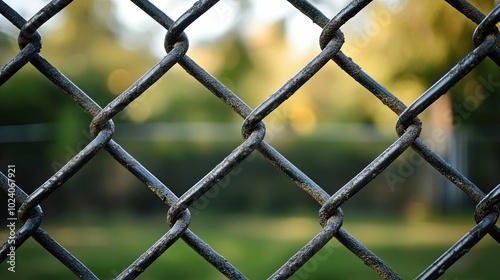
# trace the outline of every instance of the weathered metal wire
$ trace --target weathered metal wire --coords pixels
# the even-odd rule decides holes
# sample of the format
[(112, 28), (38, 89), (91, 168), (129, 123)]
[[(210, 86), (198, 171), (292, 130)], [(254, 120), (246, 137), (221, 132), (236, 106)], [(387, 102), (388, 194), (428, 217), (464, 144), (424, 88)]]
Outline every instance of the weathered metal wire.
[[(341, 51), (345, 38), (340, 28), (369, 4), (372, 0), (354, 0), (329, 20), (312, 2), (301, 0), (287, 1), (324, 30), (318, 39), (322, 51), (278, 90), (253, 110), (227, 87), (186, 55), (190, 43), (184, 30), (215, 5), (218, 0), (199, 0), (175, 21), (147, 0), (130, 0), (167, 30), (164, 45), (167, 55), (126, 90), (103, 108), (39, 54), (42, 42), (38, 29), (73, 1), (69, 0), (53, 0), (30, 18), (26, 20), (7, 4), (0, 0), (0, 13), (19, 30), (19, 53), (0, 68), (0, 86), (29, 63), (66, 94), (87, 113), (93, 117), (89, 127), (93, 140), (42, 185), (30, 194), (26, 194), (21, 186), (14, 185), (5, 174), (0, 173), (0, 187), (5, 193), (14, 188), (19, 206), (19, 220), (23, 223), (14, 236), (18, 249), (28, 238), (33, 238), (81, 279), (98, 279), (89, 269), (41, 228), (42, 214), (41, 203), (94, 158), (95, 154), (103, 149), (152, 191), (168, 208), (167, 219), (170, 229), (154, 244), (126, 269), (118, 275), (116, 279), (132, 279), (138, 276), (173, 244), (181, 239), (229, 279), (247, 279), (241, 272), (189, 229), (191, 217), (188, 208), (247, 158), (253, 151), (257, 151), (275, 167), (287, 176), (300, 188), (319, 203), (319, 222), (323, 229), (269, 278), (284, 279), (290, 277), (325, 246), (332, 238), (336, 239), (384, 279), (402, 279), (393, 269), (343, 228), (344, 215), (340, 207), (359, 192), (368, 187), (370, 181), (379, 175), (407, 149), (412, 149), (477, 204), (475, 213), (476, 225), (421, 274), (417, 279), (434, 279), (441, 275), (488, 233), (500, 244), (500, 229), (496, 224), (499, 214), (497, 205), (500, 201), (500, 185), (486, 195), (465, 176), (418, 138), (423, 125), (417, 117), (485, 59), (490, 58), (500, 67), (499, 33), (496, 26), (500, 20), (500, 5), (485, 15), (465, 0), (446, 0), (451, 6), (478, 25), (473, 35), (475, 47), (468, 55), (408, 107), (369, 75)], [(264, 119), (278, 108), (324, 66), (332, 61), (399, 116), (396, 125), (398, 139), (332, 196), (263, 139), (266, 133)], [(243, 119), (242, 130), (243, 141), (204, 177), (178, 198), (175, 194), (115, 141), (113, 118), (177, 64)], [(6, 260), (9, 247), (7, 241), (0, 249), (0, 262)]]

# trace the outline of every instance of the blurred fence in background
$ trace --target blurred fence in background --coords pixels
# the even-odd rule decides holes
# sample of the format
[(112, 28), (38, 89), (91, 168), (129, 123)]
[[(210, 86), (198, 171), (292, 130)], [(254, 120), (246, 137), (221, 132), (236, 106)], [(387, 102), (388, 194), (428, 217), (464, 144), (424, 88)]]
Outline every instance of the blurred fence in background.
[[(389, 186), (402, 182), (409, 176), (408, 171), (394, 170), (389, 172), (385, 169), (407, 150), (415, 151), (414, 159), (427, 161), (455, 189), (467, 195), (476, 205), (474, 216), (477, 224), (416, 278), (423, 279), (436, 279), (462, 257), (484, 237), (489, 235), (500, 244), (500, 229), (496, 224), (499, 213), (496, 206), (500, 201), (500, 185), (485, 193), (454, 166), (461, 161), (448, 162), (434, 150), (439, 147), (421, 139), (421, 132), (426, 123), (419, 120), (419, 116), (484, 60), (490, 59), (500, 66), (499, 33), (496, 26), (500, 19), (500, 6), (485, 15), (468, 2), (461, 0), (446, 0), (451, 6), (478, 25), (474, 33), (470, 35), (476, 46), (441, 78), (408, 106), (366, 73), (343, 52), (343, 46), (349, 43), (340, 29), (372, 1), (355, 0), (350, 2), (332, 18), (328, 18), (312, 2), (300, 0), (287, 1), (322, 29), (319, 39), (321, 51), (283, 86), (254, 108), (249, 107), (239, 96), (201, 67), (186, 54), (189, 48), (189, 40), (184, 30), (217, 4), (215, 0), (198, 1), (177, 19), (172, 19), (163, 11), (147, 1), (131, 0), (137, 7), (137, 13), (146, 13), (166, 29), (164, 45), (167, 55), (128, 88), (102, 107), (40, 54), (43, 40), (37, 30), (72, 2), (67, 0), (52, 1), (27, 20), (4, 2), (0, 0), (0, 13), (20, 30), (18, 40), (20, 51), (0, 69), (0, 86), (28, 64), (32, 64), (35, 68), (92, 117), (90, 124), (90, 141), (33, 193), (26, 193), (22, 185), (16, 185), (16, 166), (8, 166), (8, 172), (1, 173), (0, 186), (9, 198), (9, 220), (20, 224), (19, 228), (12, 227), (9, 237), (0, 250), (0, 259), (4, 262), (12, 261), (15, 252), (28, 238), (33, 238), (78, 277), (84, 279), (96, 279), (95, 274), (40, 227), (43, 218), (40, 204), (60, 188), (86, 165), (91, 164), (97, 152), (104, 150), (153, 192), (168, 210), (167, 221), (170, 228), (160, 239), (117, 276), (117, 280), (137, 277), (175, 242), (185, 242), (223, 275), (231, 279), (246, 279), (242, 273), (189, 228), (192, 217), (188, 209), (197, 203), (206, 193), (214, 188), (242, 163), (254, 155), (255, 151), (293, 181), (295, 185), (319, 204), (319, 223), (323, 228), (272, 275), (271, 279), (288, 279), (321, 250), (334, 237), (384, 279), (401, 279), (395, 270), (343, 228), (344, 215), (341, 207), (378, 176), (384, 178)], [(385, 150), (335, 193), (330, 194), (266, 141), (266, 118), (292, 96), (320, 70), (327, 64), (335, 64), (366, 89), (366, 98), (377, 97), (379, 106), (386, 106), (399, 116), (395, 125), (397, 137)], [(123, 148), (115, 137), (121, 127), (114, 128), (113, 118), (165, 75), (175, 65), (179, 65), (217, 98), (243, 119), (239, 144), (207, 174), (179, 197)], [(493, 75), (483, 78), (486, 89), (498, 86)], [(212, 137), (224, 138), (225, 127), (209, 126), (209, 130), (218, 130)], [(442, 141), (443, 133), (438, 130), (427, 140)], [(146, 126), (133, 135), (136, 136), (150, 132)], [(196, 128), (202, 134), (213, 132), (201, 127)], [(486, 98), (487, 91), (474, 97), (482, 100)], [(364, 134), (361, 139), (369, 139), (369, 134)], [(164, 129), (180, 129), (181, 125)], [(324, 261), (319, 265), (334, 265)], [(259, 91), (259, 85), (255, 85), (255, 91)], [(15, 104), (21, 109), (24, 104)], [(10, 136), (1, 135), (2, 140)], [(187, 170), (184, 176), (191, 176)]]

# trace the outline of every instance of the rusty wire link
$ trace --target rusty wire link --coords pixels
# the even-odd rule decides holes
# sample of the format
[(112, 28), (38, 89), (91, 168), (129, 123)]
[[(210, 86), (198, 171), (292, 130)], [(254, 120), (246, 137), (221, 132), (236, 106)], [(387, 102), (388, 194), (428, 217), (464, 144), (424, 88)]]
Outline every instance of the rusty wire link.
[[(496, 205), (500, 203), (500, 185), (499, 185), (490, 192), (477, 204), (475, 212), (475, 216), (476, 223), (480, 223), (487, 216), (491, 214), (496, 214), (498, 220), (499, 211)], [(498, 227), (493, 225), (491, 229), (488, 233), (498, 242), (500, 243), (500, 231)]]
[[(465, 0), (444, 0), (451, 5), (461, 13), (474, 22), (479, 25), (487, 17), (474, 6)], [(475, 35), (473, 36), (476, 47), (485, 38), (488, 32), (494, 32), (498, 33), (497, 28), (493, 26), (499, 21), (497, 17), (496, 23), (492, 21), (488, 25), (484, 31), (484, 33), (479, 36)], [(500, 48), (496, 47), (489, 55), (492, 60), (500, 67)], [(489, 15), (496, 13), (498, 17), (498, 5)], [(495, 16), (491, 16), (489, 20), (494, 20)]]
[[(41, 223), (43, 214), (40, 206), (36, 206), (33, 210), (30, 217), (28, 217), (23, 221), (23, 225), (16, 233), (14, 240), (15, 244), (22, 245), (29, 237), (33, 235)], [(9, 187), (14, 187), (16, 196), (20, 201), (24, 202), (29, 197), (26, 193), (11, 181), (3, 174), (0, 174), (0, 186), (3, 191), (7, 193)], [(0, 249), (0, 262), (6, 259), (8, 251), (9, 246), (11, 245), (5, 242)]]
[[(22, 48), (21, 52), (14, 57), (10, 61), (0, 68), (0, 86), (4, 83), (13, 75), (26, 64), (40, 51), (42, 43), (40, 34), (35, 31), (30, 42), (21, 47)], [(17, 14), (13, 9), (2, 1), (0, 1), (0, 13), (18, 28), (22, 28), (26, 24), (26, 20), (19, 16)]]
[(494, 36), (488, 35), (485, 41), (470, 53), (444, 76), (424, 93), (399, 115), (396, 125), (396, 129), (399, 135), (401, 135), (410, 122), (432, 104), (440, 97), (445, 94), (459, 81), (467, 74), (475, 68), (481, 61), (485, 59), (498, 42), (498, 37)]
[(325, 47), (322, 52), (318, 55), (284, 85), (256, 108), (247, 116), (242, 126), (242, 134), (246, 137), (253, 128), (287, 99), (290, 97), (312, 77), (339, 51), (344, 41), (343, 33), (339, 32), (333, 35), (329, 43)]
[(69, 179), (89, 161), (93, 158), (96, 153), (108, 142), (109, 142), (114, 132), (114, 125), (111, 125), (107, 128), (99, 133), (99, 135), (85, 147), (65, 165), (43, 184), (33, 192), (19, 208), (18, 213), (19, 219), (22, 221), (31, 215), (31, 211), (53, 192), (60, 187)]
[[(364, 9), (373, 0), (353, 0), (330, 19), (311, 2), (304, 0), (287, 0), (290, 4), (322, 29), (318, 42), (321, 51), (281, 87), (253, 109), (235, 93), (188, 57), (189, 39), (184, 31), (217, 4), (218, 0), (198, 0), (176, 20), (171, 19), (165, 12), (146, 0), (130, 0), (141, 10), (165, 29), (164, 47), (166, 55), (142, 76), (113, 100), (102, 107), (41, 55), (42, 39), (38, 29), (70, 4), (73, 0), (55, 0), (50, 2), (27, 21), (8, 5), (0, 0), (0, 14), (19, 29), (18, 43), (20, 51), (0, 69), (0, 86), (29, 63), (77, 104), (86, 113), (92, 117), (89, 127), (92, 140), (44, 183), (28, 195), (22, 186), (12, 186), (7, 176), (0, 172), (0, 189), (7, 194), (9, 187), (14, 187), (19, 208), (18, 217), (22, 225), (15, 233), (16, 250), (31, 237), (81, 279), (98, 279), (91, 270), (41, 228), (43, 213), (40, 204), (61, 187), (70, 188), (64, 184), (90, 162), (99, 151), (105, 150), (109, 155), (153, 192), (165, 205), (167, 232), (116, 277), (116, 279), (133, 279), (137, 277), (181, 239), (228, 279), (247, 279), (241, 272), (207, 243), (190, 230), (191, 215), (188, 209), (254, 152), (258, 153), (319, 204), (318, 219), (321, 229), (316, 235), (282, 265), (269, 279), (285, 279), (291, 277), (334, 238), (384, 279), (401, 279), (398, 273), (342, 227), (345, 221), (341, 206), (364, 189), (392, 163), (410, 148), (476, 203), (474, 215), (476, 225), (419, 275), (416, 279), (435, 279), (441, 275), (484, 237), (488, 234), (500, 244), (500, 229), (496, 224), (499, 218), (500, 184), (487, 195), (477, 186), (419, 138), (425, 124), (417, 117), (488, 57), (500, 66), (499, 32), (496, 26), (500, 20), (500, 6), (496, 7), (486, 16), (466, 0), (445, 0), (461, 14), (478, 25), (471, 37), (475, 47), (458, 63), (408, 106), (369, 75), (342, 51), (344, 43), (349, 40), (340, 29)], [(266, 141), (265, 119), (292, 96), (327, 64), (335, 64), (366, 89), (366, 93), (398, 115), (395, 127), (397, 139), (348, 182), (331, 196), (326, 190), (339, 186), (320, 186)], [(242, 119), (241, 132), (243, 141), (208, 173), (179, 197), (113, 139), (115, 130), (113, 118), (126, 108), (166, 74), (177, 64)], [(5, 261), (9, 248), (7, 241), (0, 248), (0, 262)]]
[[(40, 206), (36, 206), (33, 211), (33, 215), (29, 218), (26, 221), (20, 229), (16, 232), (15, 243), (19, 247), (30, 237), (37, 241), (41, 246), (49, 252), (62, 263), (68, 267), (75, 275), (82, 279), (98, 279), (88, 268), (57, 242), (40, 227), (42, 216), (43, 214)], [(20, 203), (24, 203), (28, 199), (28, 195), (16, 185), (14, 185), (16, 198)], [(8, 188), (12, 185), (9, 180), (4, 174), (0, 174), (0, 188), (6, 193), (8, 192)], [(6, 259), (10, 245), (6, 241), (0, 249), (0, 262), (2, 262)]]
[(50, 2), (32, 17), (22, 26), (18, 40), (19, 47), (23, 49), (25, 45), (29, 43), (37, 31), (37, 29), (72, 2), (72, 0), (63, 0), (57, 1), (58, 0)]
[(410, 126), (408, 130), (382, 153), (350, 181), (341, 188), (324, 203), (319, 212), (320, 214), (320, 222), (323, 226), (334, 210), (339, 207), (367, 185), (372, 180), (386, 168), (391, 163), (403, 153), (413, 142), (420, 135), (421, 127), (420, 125), (416, 126)]

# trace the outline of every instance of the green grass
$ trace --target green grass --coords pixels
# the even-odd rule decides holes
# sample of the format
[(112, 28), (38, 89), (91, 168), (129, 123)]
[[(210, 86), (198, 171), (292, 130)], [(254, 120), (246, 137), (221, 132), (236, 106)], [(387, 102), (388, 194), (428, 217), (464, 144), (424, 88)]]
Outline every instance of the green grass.
[[(266, 279), (319, 231), (320, 227), (313, 218), (289, 218), (242, 216), (206, 216), (193, 218), (190, 228), (199, 236), (250, 279)], [(123, 217), (108, 222), (89, 219), (82, 222), (62, 221), (55, 224), (41, 225), (45, 230), (87, 266), (101, 279), (112, 279), (138, 257), (168, 230), (163, 218), (142, 219)], [(343, 228), (373, 251), (405, 279), (415, 278), (475, 224), (466, 218), (444, 222), (406, 222), (391, 220), (345, 219)], [(352, 253), (333, 240), (294, 275), (291, 279), (379, 279), (377, 275)], [(181, 240), (176, 243), (145, 271), (138, 279), (225, 279), (221, 274)], [(74, 275), (31, 238), (16, 253), (16, 273), (9, 273), (5, 262), (0, 265), (0, 279), (76, 279)], [(498, 279), (497, 267), (500, 254), (500, 245), (487, 236), (462, 259), (452, 266), (441, 279)], [(3, 230), (1, 240), (5, 240), (6, 236)]]

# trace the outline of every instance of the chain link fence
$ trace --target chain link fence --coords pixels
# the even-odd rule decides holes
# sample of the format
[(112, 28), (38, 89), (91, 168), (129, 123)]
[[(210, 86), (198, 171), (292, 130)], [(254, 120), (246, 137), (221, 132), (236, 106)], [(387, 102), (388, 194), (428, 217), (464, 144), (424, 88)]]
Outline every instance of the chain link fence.
[[(18, 40), (20, 52), (0, 68), (0, 86), (29, 63), (66, 94), (88, 114), (93, 117), (90, 126), (92, 141), (35, 191), (29, 194), (16, 184), (12, 173), (1, 173), (0, 187), (19, 207), (17, 219), (22, 224), (0, 248), (0, 260), (7, 263), (12, 252), (22, 246), (31, 237), (81, 279), (97, 279), (93, 272), (41, 228), (42, 210), (39, 205), (94, 158), (97, 152), (103, 149), (153, 192), (168, 208), (167, 221), (170, 228), (160, 239), (117, 276), (116, 279), (132, 279), (138, 276), (172, 245), (181, 239), (228, 279), (247, 279), (240, 271), (189, 229), (191, 217), (188, 208), (192, 205), (248, 157), (255, 150), (320, 205), (319, 219), (322, 229), (273, 274), (269, 279), (285, 279), (290, 277), (334, 238), (359, 258), (382, 278), (401, 279), (398, 273), (342, 227), (344, 217), (341, 207), (408, 149), (412, 149), (446, 178), (476, 203), (475, 218), (477, 224), (416, 278), (421, 279), (436, 279), (488, 234), (500, 244), (500, 229), (496, 224), (499, 214), (496, 204), (500, 203), (500, 185), (486, 194), (419, 138), (423, 123), (417, 117), (485, 59), (491, 59), (500, 67), (499, 33), (495, 25), (500, 21), (500, 5), (486, 15), (465, 0), (446, 0), (453, 7), (478, 25), (472, 37), (476, 47), (408, 107), (369, 75), (342, 51), (344, 36), (340, 28), (369, 4), (370, 0), (352, 0), (332, 18), (328, 18), (313, 3), (303, 0), (288, 0), (290, 4), (323, 29), (319, 39), (321, 51), (293, 77), (253, 110), (236, 94), (186, 55), (189, 45), (184, 30), (215, 5), (218, 0), (199, 0), (175, 21), (147, 0), (131, 0), (135, 5), (166, 29), (164, 45), (167, 55), (131, 86), (103, 108), (39, 54), (43, 41), (37, 30), (72, 2), (71, 0), (53, 0), (29, 19), (25, 19), (4, 2), (0, 0), (0, 13), (20, 30)], [(397, 115), (396, 132), (399, 137), (360, 172), (332, 196), (263, 139), (266, 134), (265, 119), (328, 63), (335, 63)], [(113, 118), (175, 66), (179, 65), (243, 119), (241, 143), (205, 176), (179, 197), (117, 143), (113, 138), (115, 131)]]

